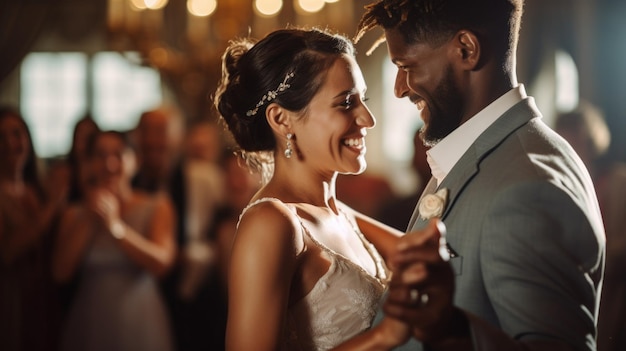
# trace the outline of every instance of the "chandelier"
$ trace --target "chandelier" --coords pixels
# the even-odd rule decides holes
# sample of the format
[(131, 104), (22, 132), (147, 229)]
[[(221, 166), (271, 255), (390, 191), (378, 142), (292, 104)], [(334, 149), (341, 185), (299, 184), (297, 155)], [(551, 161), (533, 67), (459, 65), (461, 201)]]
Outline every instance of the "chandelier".
[(355, 2), (347, 0), (108, 0), (107, 27), (107, 41), (111, 49), (118, 51), (139, 51), (144, 63), (159, 70), (163, 79), (176, 98), (176, 102), (190, 118), (212, 117), (211, 94), (215, 89), (221, 73), (221, 56), (229, 41), (237, 37), (246, 36), (261, 38), (270, 31), (291, 25), (300, 26), (315, 26), (329, 28), (351, 36), (355, 29)]

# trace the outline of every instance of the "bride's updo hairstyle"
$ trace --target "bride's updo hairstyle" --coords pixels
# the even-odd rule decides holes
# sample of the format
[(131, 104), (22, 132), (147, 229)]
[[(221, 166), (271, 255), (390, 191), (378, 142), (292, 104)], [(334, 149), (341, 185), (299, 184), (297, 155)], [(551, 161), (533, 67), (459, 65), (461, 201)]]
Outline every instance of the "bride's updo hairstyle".
[(249, 38), (245, 38), (232, 41), (222, 57), (222, 77), (215, 94), (215, 104), (221, 117), (228, 127), (239, 147), (246, 153), (256, 153), (275, 150), (276, 141), (266, 118), (266, 108), (271, 103), (276, 103), (288, 110), (293, 111), (305, 116), (307, 106), (324, 82), (325, 74), (337, 58), (344, 54), (354, 56), (354, 48), (351, 42), (342, 36), (319, 30), (284, 29), (273, 32), (257, 42)]

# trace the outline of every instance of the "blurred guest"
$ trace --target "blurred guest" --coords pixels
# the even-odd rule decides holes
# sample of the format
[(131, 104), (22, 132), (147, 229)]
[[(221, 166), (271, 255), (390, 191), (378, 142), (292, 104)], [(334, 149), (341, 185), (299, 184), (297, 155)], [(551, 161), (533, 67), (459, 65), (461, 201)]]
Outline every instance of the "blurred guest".
[(89, 182), (89, 175), (86, 169), (86, 142), (92, 134), (99, 131), (99, 127), (89, 114), (78, 120), (75, 125), (73, 133), (71, 148), (67, 156), (67, 163), (69, 167), (70, 175), (69, 202), (72, 202), (80, 200)]
[(64, 327), (61, 349), (88, 351), (92, 350), (141, 351), (172, 350), (172, 343), (166, 310), (159, 293), (156, 278), (164, 276), (173, 264), (175, 251), (174, 232), (174, 214), (169, 200), (164, 196), (152, 196), (133, 190), (130, 181), (136, 169), (136, 163), (134, 151), (125, 135), (117, 132), (98, 132), (92, 136), (87, 145), (87, 156), (94, 175), (94, 184), (88, 189), (83, 200), (67, 209), (61, 219), (53, 260), (53, 276), (60, 282), (66, 281), (80, 272), (82, 277)]
[(414, 188), (414, 192), (406, 196), (393, 199), (386, 204), (382, 206), (379, 212), (375, 217), (384, 223), (402, 231), (406, 230), (407, 226), (417, 204), (418, 200), (431, 176), (431, 171), (427, 161), (427, 156), (426, 152), (428, 149), (424, 144), (419, 136), (419, 129), (414, 133), (413, 142), (413, 155), (411, 165), (412, 169), (416, 173), (418, 185)]
[[(85, 192), (91, 181), (88, 169), (88, 163), (86, 159), (86, 154), (85, 147), (88, 137), (100, 129), (90, 115), (86, 115), (75, 123), (73, 134), (71, 148), (66, 157), (59, 157), (46, 160), (45, 182), (53, 186), (67, 187), (65, 205), (73, 204), (81, 200)], [(78, 284), (79, 275), (77, 274), (70, 280), (61, 284), (55, 284), (55, 294), (57, 319), (63, 319), (67, 311), (72, 300)], [(51, 230), (53, 235), (49, 236), (50, 247), (55, 239), (54, 237), (58, 231), (58, 218), (54, 222)], [(61, 212), (65, 211), (65, 207), (60, 211)]]
[(247, 205), (252, 197), (261, 188), (261, 175), (252, 171), (245, 165), (243, 159), (238, 154), (231, 151), (225, 151), (222, 157), (221, 164), (225, 173), (225, 187), (227, 196), (224, 204), (216, 211), (211, 232), (211, 238), (215, 246), (216, 256), (216, 270), (222, 285), (226, 286), (228, 267), (232, 243), (236, 230), (236, 225), (240, 214)]
[(381, 206), (393, 198), (393, 191), (389, 182), (385, 177), (371, 172), (366, 171), (358, 176), (350, 174), (339, 174), (337, 178), (337, 198), (357, 211), (368, 216), (375, 216), (379, 211)]
[[(178, 249), (174, 267), (162, 281), (161, 286), (173, 324), (176, 347), (179, 351), (195, 350), (205, 339), (204, 331), (197, 328), (202, 301), (198, 295), (213, 258), (213, 252), (207, 241), (207, 235), (214, 209), (223, 197), (222, 177), (218, 167), (208, 161), (220, 150), (219, 134), (213, 129), (201, 123), (186, 132), (183, 116), (175, 109), (161, 108), (143, 113), (135, 131), (135, 136), (139, 151), (140, 166), (137, 175), (133, 180), (133, 184), (136, 188), (153, 193), (160, 192), (168, 195), (173, 202), (177, 218), (176, 228)], [(217, 150), (211, 150), (214, 146)]]
[(63, 184), (49, 184), (45, 189), (40, 184), (36, 157), (28, 128), (18, 111), (8, 107), (0, 107), (0, 349), (5, 351), (30, 350), (50, 350), (54, 348), (51, 344), (53, 328), (50, 324), (50, 286), (47, 271), (47, 258), (44, 241), (52, 223), (65, 198), (66, 188)]
[(185, 140), (185, 154), (188, 159), (197, 160), (203, 160), (213, 164), (217, 162), (221, 154), (223, 148), (220, 134), (220, 130), (216, 124), (207, 120), (201, 120), (192, 125), (187, 133)]
[(180, 160), (182, 142), (184, 134), (184, 120), (178, 111), (172, 108), (161, 107), (143, 113), (134, 132), (134, 136), (138, 151), (139, 167), (137, 173), (133, 179), (133, 187), (152, 192), (162, 191), (169, 192), (171, 184), (177, 176), (175, 169)]
[[(181, 298), (187, 301), (193, 300), (201, 284), (203, 284), (209, 268), (214, 263), (214, 257), (212, 248), (208, 241), (209, 227), (216, 207), (223, 201), (224, 193), (224, 178), (223, 173), (217, 162), (222, 147), (219, 131), (215, 125), (206, 121), (202, 121), (192, 126), (189, 130), (185, 139), (185, 150), (182, 165), (184, 176), (184, 188), (186, 189), (185, 236), (184, 240), (185, 246), (181, 248), (181, 265), (182, 275), (178, 287), (178, 293)], [(194, 307), (191, 311), (195, 311)]]
[(207, 121), (202, 121), (191, 126), (186, 134), (184, 154), (180, 166), (184, 176), (182, 186), (185, 190), (185, 212), (180, 214), (185, 219), (183, 245), (179, 252), (178, 269), (173, 278), (176, 288), (172, 303), (176, 323), (177, 343), (179, 351), (206, 350), (216, 350), (223, 349), (223, 334), (219, 333), (219, 310), (225, 307), (215, 303), (219, 300), (219, 293), (212, 279), (216, 256), (215, 248), (208, 237), (215, 210), (223, 202), (224, 192), (224, 175), (217, 161), (222, 146), (219, 131), (213, 124)]
[(211, 226), (209, 230), (209, 239), (211, 244), (213, 257), (212, 262), (204, 276), (206, 280), (198, 289), (194, 299), (195, 313), (189, 315), (185, 328), (187, 335), (191, 336), (195, 335), (193, 342), (188, 344), (186, 350), (224, 350), (227, 315), (227, 273), (232, 243), (235, 234), (238, 217), (253, 195), (260, 188), (261, 178), (258, 173), (251, 173), (246, 167), (241, 165), (236, 154), (231, 151), (225, 151), (220, 161), (220, 165), (224, 172), (224, 188), (226, 196), (225, 202), (215, 210), (211, 220)]
[(555, 129), (568, 141), (580, 156), (591, 174), (599, 201), (607, 238), (606, 251), (606, 262), (598, 322), (598, 351), (611, 351), (626, 350), (626, 189), (626, 165), (620, 162), (613, 162), (606, 156), (610, 143), (610, 133), (602, 112), (590, 103), (584, 102), (576, 109), (570, 112), (561, 114), (557, 117)]
[[(87, 114), (80, 119), (75, 123), (72, 135), (72, 142), (71, 147), (64, 162), (59, 162), (52, 165), (48, 168), (47, 177), (51, 179), (58, 177), (65, 177), (66, 181), (69, 185), (68, 198), (68, 203), (72, 204), (81, 201), (92, 181), (92, 176), (89, 170), (86, 152), (86, 146), (87, 142), (92, 135), (100, 131), (99, 127), (93, 119), (91, 115)], [(62, 313), (66, 313), (74, 294), (78, 284), (79, 275), (75, 275), (71, 280), (62, 284), (58, 285), (60, 302), (63, 309)]]

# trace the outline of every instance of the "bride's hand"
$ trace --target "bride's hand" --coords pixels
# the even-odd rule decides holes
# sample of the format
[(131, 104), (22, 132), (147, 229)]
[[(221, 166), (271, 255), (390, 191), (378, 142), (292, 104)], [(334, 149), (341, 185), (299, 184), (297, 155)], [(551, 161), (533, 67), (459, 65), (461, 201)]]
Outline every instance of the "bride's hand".
[(409, 325), (397, 319), (387, 316), (385, 316), (376, 326), (364, 332), (334, 348), (333, 351), (383, 351), (391, 350), (406, 343), (409, 339), (412, 332)]
[(411, 335), (411, 327), (407, 324), (400, 320), (387, 316), (385, 316), (380, 323), (376, 328), (380, 330), (382, 340), (385, 340), (385, 343), (391, 348), (396, 347), (402, 345), (408, 341)]

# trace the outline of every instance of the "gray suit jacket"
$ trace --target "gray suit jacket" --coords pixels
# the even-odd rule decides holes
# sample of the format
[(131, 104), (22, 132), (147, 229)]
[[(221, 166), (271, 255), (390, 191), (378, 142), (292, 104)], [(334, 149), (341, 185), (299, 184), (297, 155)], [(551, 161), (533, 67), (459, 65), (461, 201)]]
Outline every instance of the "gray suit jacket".
[[(456, 289), (454, 303), (468, 315), (475, 350), (517, 350), (516, 341), (539, 339), (560, 339), (580, 350), (595, 350), (595, 327), (604, 262), (605, 239), (603, 225), (592, 182), (583, 164), (570, 146), (559, 136), (543, 123), (532, 98), (527, 98), (514, 106), (486, 130), (460, 159), (439, 187), (449, 189), (449, 197), (442, 219), (447, 228), (447, 241), (458, 256), (451, 259), (456, 275)], [(415, 213), (408, 228), (412, 230), (423, 227), (426, 222)], [(413, 345), (406, 349), (421, 349), (421, 345)], [(435, 190), (431, 183), (424, 193)]]

